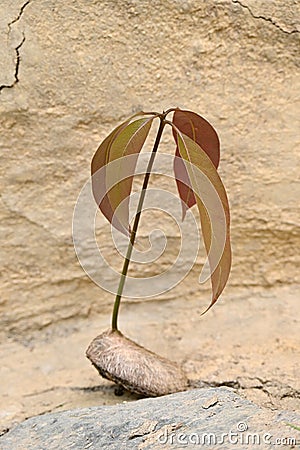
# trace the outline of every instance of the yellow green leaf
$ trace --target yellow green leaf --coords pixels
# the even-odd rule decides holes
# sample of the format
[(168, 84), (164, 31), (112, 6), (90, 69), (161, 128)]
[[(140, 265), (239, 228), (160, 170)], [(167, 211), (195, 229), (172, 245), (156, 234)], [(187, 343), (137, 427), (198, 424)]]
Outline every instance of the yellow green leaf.
[(105, 216), (114, 227), (125, 234), (128, 234), (129, 226), (129, 199), (132, 187), (133, 177), (139, 152), (142, 148), (150, 129), (154, 116), (132, 120), (135, 115), (123, 123), (111, 132), (109, 136), (102, 142), (95, 154), (92, 161), (92, 188), (95, 199), (100, 209)]
[(210, 304), (206, 311), (216, 302), (223, 290), (227, 282), (229, 276), (231, 265), (230, 226), (229, 204), (224, 186), (219, 176), (215, 166), (205, 151), (193, 140), (175, 128), (177, 135), (178, 148), (180, 155), (184, 161), (195, 197), (200, 216), (201, 226), (204, 243), (208, 257), (208, 262), (210, 269), (210, 275), (212, 287), (212, 299)]

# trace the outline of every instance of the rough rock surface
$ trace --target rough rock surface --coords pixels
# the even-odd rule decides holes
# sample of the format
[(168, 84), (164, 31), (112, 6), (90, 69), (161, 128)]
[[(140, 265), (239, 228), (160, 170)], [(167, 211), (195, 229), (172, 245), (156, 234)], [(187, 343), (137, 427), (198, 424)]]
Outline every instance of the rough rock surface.
[[(158, 354), (180, 364), (194, 386), (203, 387), (233, 386), (238, 394), (266, 408), (281, 410), (300, 410), (300, 319), (295, 313), (298, 309), (298, 298), (285, 287), (262, 295), (253, 290), (253, 299), (247, 299), (245, 291), (238, 292), (227, 303), (223, 302), (202, 320), (198, 319), (201, 312), (196, 296), (190, 304), (195, 315), (186, 314), (186, 304), (180, 300), (173, 301), (168, 312), (163, 304), (151, 302), (122, 306), (120, 326), (125, 335)], [(85, 356), (85, 351), (89, 344), (99, 333), (107, 328), (108, 317), (70, 321), (30, 335), (1, 345), (0, 388), (0, 433), (31, 416), (70, 409), (113, 404), (136, 400), (136, 396), (125, 393), (122, 397), (113, 395), (115, 386), (101, 378)]]
[[(299, 220), (297, 206), (299, 195), (299, 107), (295, 101), (299, 91), (299, 1), (211, 0), (200, 3), (196, 0), (114, 1), (66, 1), (62, 4), (46, 0), (13, 1), (3, 0), (1, 4), (0, 33), (0, 143), (2, 267), (0, 310), (0, 328), (3, 339), (9, 333), (15, 335), (72, 317), (84, 317), (96, 313), (107, 314), (113, 296), (105, 292), (99, 297), (99, 288), (91, 282), (76, 261), (71, 236), (72, 211), (81, 187), (88, 177), (90, 160), (100, 141), (121, 119), (139, 110), (160, 110), (174, 106), (186, 107), (202, 114), (214, 124), (221, 138), (222, 153), (221, 172), (228, 191), (232, 210), (233, 270), (224, 300), (230, 296), (230, 288), (256, 286), (263, 288), (284, 284), (292, 286), (299, 282), (299, 254), (293, 250), (299, 247)], [(209, 284), (201, 291), (197, 282), (200, 268), (198, 263), (187, 278), (174, 289), (161, 295), (160, 300), (198, 295), (203, 308), (209, 304)], [(113, 251), (109, 229), (104, 219), (99, 222), (102, 250), (108, 258), (112, 255), (118, 268), (119, 258)], [(146, 269), (158, 272), (177, 255), (179, 239), (175, 227), (169, 231), (173, 244), (163, 260)], [(147, 216), (140, 237), (147, 242), (148, 226), (163, 227), (164, 215), (158, 219)], [(174, 152), (165, 133), (163, 151)], [(131, 265), (131, 274), (139, 276), (144, 267)]]
[[(0, 322), (0, 399), (1, 405), (0, 426), (3, 430), (31, 415), (64, 409), (120, 401), (113, 396), (113, 388), (107, 384), (99, 385), (99, 378), (84, 356), (85, 348), (97, 334), (107, 328), (113, 297), (92, 283), (77, 262), (71, 238), (72, 213), (79, 191), (89, 175), (90, 160), (100, 141), (121, 120), (140, 109), (159, 110), (173, 106), (185, 107), (201, 113), (217, 128), (221, 141), (221, 174), (229, 194), (232, 216), (233, 266), (229, 284), (216, 307), (200, 319), (200, 314), (209, 302), (209, 284), (200, 288), (198, 281), (201, 260), (179, 285), (157, 298), (144, 301), (125, 299), (121, 311), (121, 330), (142, 345), (183, 365), (190, 378), (212, 385), (232, 384), (243, 395), (265, 406), (281, 409), (299, 409), (300, 395), (299, 375), (300, 321), (297, 315), (299, 291), (299, 173), (299, 32), (300, 0), (206, 0), (101, 1), (1, 0), (0, 20), (0, 231), (1, 235)], [(166, 267), (177, 253), (178, 229), (171, 226), (165, 230), (171, 243), (164, 257), (146, 269), (149, 275)], [(108, 259), (119, 267), (118, 255), (112, 251), (112, 240), (105, 220), (99, 218), (99, 245)], [(165, 227), (165, 217), (147, 216), (141, 223), (139, 239), (147, 245), (149, 230)], [(162, 150), (171, 154), (174, 147), (165, 133)], [(132, 264), (130, 274), (139, 276), (145, 268)], [(161, 178), (161, 187), (169, 184)]]
[(300, 433), (288, 424), (296, 426), (300, 424), (300, 415), (286, 412), (273, 413), (241, 398), (229, 390), (222, 388), (191, 391), (167, 396), (156, 399), (145, 399), (137, 402), (115, 406), (86, 408), (34, 417), (22, 423), (1, 438), (0, 443), (2, 450), (25, 450), (87, 449), (93, 450), (106, 449), (166, 449), (191, 447), (203, 445), (217, 449), (234, 449), (241, 450), (257, 448), (269, 449), (278, 447), (295, 448), (300, 442)]

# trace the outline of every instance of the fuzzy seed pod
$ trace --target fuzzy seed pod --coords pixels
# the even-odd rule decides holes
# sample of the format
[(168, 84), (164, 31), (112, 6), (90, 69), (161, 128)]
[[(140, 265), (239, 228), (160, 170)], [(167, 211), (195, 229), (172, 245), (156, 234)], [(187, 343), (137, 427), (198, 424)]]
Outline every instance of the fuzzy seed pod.
[(91, 343), (86, 351), (86, 355), (98, 371), (101, 376), (122, 386), (129, 391), (149, 397), (155, 397), (186, 390), (188, 386), (188, 381), (184, 373), (177, 364), (146, 349), (127, 338), (119, 331), (108, 330), (95, 338)]

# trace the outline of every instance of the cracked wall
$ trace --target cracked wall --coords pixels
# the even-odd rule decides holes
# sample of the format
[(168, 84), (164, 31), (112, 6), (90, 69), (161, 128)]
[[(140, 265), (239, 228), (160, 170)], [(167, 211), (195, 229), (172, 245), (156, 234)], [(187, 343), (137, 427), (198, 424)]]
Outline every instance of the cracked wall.
[[(13, 12), (16, 7), (17, 5), (12, 6), (7, 4), (7, 8), (4, 8), (4, 15), (5, 19), (1, 20), (0, 29), (1, 36), (0, 47), (0, 59), (2, 67), (0, 78), (0, 94), (3, 89), (10, 89), (19, 81), (18, 74), (19, 76), (20, 56), (20, 50), (25, 41), (24, 31), (20, 31), (20, 29), (15, 30), (14, 25), (19, 22), (24, 12), (26, 7), (30, 4), (30, 0), (19, 6), (18, 12)], [(13, 13), (16, 15), (8, 22), (9, 17), (13, 17)]]
[[(242, 289), (245, 296), (257, 295), (261, 289), (270, 289), (274, 286), (287, 286), (293, 290), (299, 281), (299, 260), (295, 249), (299, 247), (299, 217), (297, 207), (299, 195), (299, 106), (296, 102), (299, 89), (299, 1), (286, 2), (275, 0), (263, 3), (255, 0), (210, 0), (206, 2), (173, 0), (151, 2), (130, 0), (125, 2), (97, 1), (56, 2), (48, 1), (13, 2), (6, 0), (2, 3), (0, 59), (1, 231), (2, 240), (1, 257), (2, 270), (0, 307), (2, 332), (19, 332), (43, 327), (56, 321), (93, 314), (108, 314), (113, 298), (90, 281), (77, 262), (72, 244), (71, 231), (72, 212), (79, 192), (89, 173), (90, 160), (100, 140), (123, 118), (140, 109), (157, 110), (178, 105), (194, 110), (208, 118), (218, 130), (222, 147), (221, 173), (228, 191), (232, 210), (232, 230), (234, 261), (230, 283), (223, 296), (224, 303)], [(160, 297), (162, 301), (183, 297), (187, 300), (192, 296), (199, 296), (199, 305), (204, 307), (209, 302), (209, 286), (200, 289), (197, 281), (200, 265), (176, 288)], [(108, 228), (103, 219), (99, 220), (99, 238), (109, 255), (111, 251)], [(164, 150), (170, 152), (168, 137), (164, 137)], [(134, 266), (132, 270), (138, 274), (140, 269)]]

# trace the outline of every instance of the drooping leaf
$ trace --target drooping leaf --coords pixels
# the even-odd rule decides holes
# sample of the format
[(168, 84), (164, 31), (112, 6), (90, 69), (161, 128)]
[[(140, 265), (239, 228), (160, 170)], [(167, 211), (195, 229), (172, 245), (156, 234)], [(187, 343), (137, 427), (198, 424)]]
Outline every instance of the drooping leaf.
[(227, 282), (229, 275), (231, 266), (230, 223), (229, 204), (224, 186), (217, 172), (216, 168), (207, 154), (195, 141), (174, 127), (177, 135), (177, 140), (178, 148), (182, 161), (185, 165), (191, 188), (195, 197), (200, 216), (202, 233), (205, 246), (208, 258), (212, 288), (212, 300), (209, 306), (205, 312), (216, 302), (223, 290)]
[[(172, 122), (178, 130), (196, 142), (207, 154), (216, 168), (218, 167), (220, 156), (220, 145), (218, 136), (211, 124), (202, 117), (191, 111), (176, 109), (174, 113)], [(189, 186), (188, 175), (184, 164), (180, 157), (180, 153), (178, 149), (177, 134), (173, 128), (173, 133), (176, 143), (176, 157), (174, 160), (174, 171), (179, 195), (182, 201), (182, 219), (184, 219), (187, 209), (193, 206), (196, 202), (195, 196)], [(183, 179), (187, 182), (179, 181)]]
[(92, 184), (93, 194), (98, 205), (104, 215), (114, 227), (128, 236), (129, 230), (129, 197), (131, 192), (133, 177), (138, 155), (145, 141), (150, 129), (154, 116), (131, 121), (135, 115), (123, 123), (111, 132), (109, 136), (101, 143), (93, 158), (91, 167), (92, 177)]

